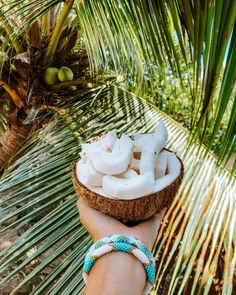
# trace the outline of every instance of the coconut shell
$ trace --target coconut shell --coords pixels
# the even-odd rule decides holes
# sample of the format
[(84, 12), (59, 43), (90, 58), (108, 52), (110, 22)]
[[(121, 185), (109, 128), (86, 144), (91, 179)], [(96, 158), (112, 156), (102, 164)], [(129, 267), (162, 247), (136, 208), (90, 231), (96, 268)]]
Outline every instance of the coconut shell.
[(123, 222), (135, 222), (145, 220), (151, 217), (160, 210), (171, 205), (171, 203), (178, 191), (179, 186), (180, 186), (184, 171), (184, 167), (182, 162), (180, 158), (178, 158), (181, 163), (181, 171), (179, 176), (169, 185), (162, 190), (156, 193), (151, 194), (147, 196), (131, 200), (117, 200), (108, 198), (100, 195), (90, 190), (79, 181), (77, 177), (76, 170), (76, 163), (74, 164), (73, 171), (72, 180), (75, 188), (79, 196), (86, 200), (89, 206), (103, 213), (111, 216)]

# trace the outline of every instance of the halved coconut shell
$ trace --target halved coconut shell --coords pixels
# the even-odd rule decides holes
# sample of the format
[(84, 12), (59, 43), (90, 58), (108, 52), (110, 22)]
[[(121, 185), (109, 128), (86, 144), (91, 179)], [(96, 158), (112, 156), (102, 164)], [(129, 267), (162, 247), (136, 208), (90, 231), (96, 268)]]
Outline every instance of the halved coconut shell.
[(184, 171), (184, 167), (182, 162), (180, 158), (178, 158), (181, 163), (181, 170), (180, 174), (172, 183), (162, 190), (156, 193), (136, 199), (130, 200), (118, 200), (107, 198), (96, 193), (90, 190), (79, 181), (77, 177), (76, 170), (76, 163), (74, 163), (72, 180), (75, 188), (79, 196), (88, 202), (89, 206), (103, 213), (111, 216), (115, 218), (124, 222), (133, 222), (145, 220), (151, 217), (160, 210), (167, 206), (167, 208), (170, 206), (173, 199), (177, 193), (183, 176)]

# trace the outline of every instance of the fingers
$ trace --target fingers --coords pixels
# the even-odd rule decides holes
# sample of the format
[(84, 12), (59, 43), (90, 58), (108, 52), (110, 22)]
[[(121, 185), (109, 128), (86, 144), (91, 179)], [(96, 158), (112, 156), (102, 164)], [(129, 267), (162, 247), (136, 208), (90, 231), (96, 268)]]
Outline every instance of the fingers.
[(77, 202), (77, 207), (79, 211), (80, 217), (81, 222), (88, 231), (89, 233), (95, 240), (103, 237), (107, 235), (117, 233), (121, 233), (125, 226), (117, 220), (94, 209), (88, 206), (88, 205), (84, 200), (80, 198)]

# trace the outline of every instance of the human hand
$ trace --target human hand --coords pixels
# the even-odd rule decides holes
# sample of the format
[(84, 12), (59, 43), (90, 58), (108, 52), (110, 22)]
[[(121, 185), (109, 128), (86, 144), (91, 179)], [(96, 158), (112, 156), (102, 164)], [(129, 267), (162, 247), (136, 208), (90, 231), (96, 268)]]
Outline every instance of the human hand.
[(124, 234), (133, 236), (148, 245), (149, 249), (152, 249), (159, 228), (163, 217), (166, 210), (165, 208), (150, 219), (142, 222), (135, 226), (129, 227), (117, 220), (96, 210), (89, 207), (87, 203), (81, 197), (77, 202), (77, 207), (79, 211), (80, 217), (81, 222), (95, 241), (108, 235), (117, 234)]

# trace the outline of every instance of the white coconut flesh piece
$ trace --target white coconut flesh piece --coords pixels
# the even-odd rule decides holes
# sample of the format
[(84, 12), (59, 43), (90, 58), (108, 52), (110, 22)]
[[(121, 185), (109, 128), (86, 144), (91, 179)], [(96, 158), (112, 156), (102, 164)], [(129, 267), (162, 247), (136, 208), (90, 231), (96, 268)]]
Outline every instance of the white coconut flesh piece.
[(113, 148), (112, 152), (101, 151), (97, 151), (91, 154), (90, 157), (92, 163), (95, 169), (100, 172), (107, 175), (111, 175), (118, 174), (122, 173), (126, 171), (130, 163), (133, 151), (134, 144), (130, 138), (127, 135), (123, 134), (120, 139), (117, 140)]
[(82, 161), (77, 162), (76, 169), (77, 175), (81, 182), (82, 183), (87, 186), (87, 185), (97, 187), (101, 187), (102, 185), (102, 179), (104, 175), (94, 169), (89, 159), (85, 163)]
[(134, 170), (139, 174), (140, 174), (139, 170), (140, 164), (140, 160), (137, 159), (133, 157), (131, 160), (130, 167), (130, 168)]
[(101, 143), (101, 149), (106, 150), (104, 151), (109, 151), (111, 152), (117, 140), (117, 134), (115, 130), (111, 130), (113, 131), (109, 131), (105, 137), (103, 139)]
[(89, 143), (83, 144), (81, 145), (82, 149), (80, 155), (82, 159), (87, 160), (90, 154), (94, 153), (96, 151), (100, 150), (104, 150), (110, 152), (112, 151), (113, 147), (117, 140), (117, 135), (115, 130), (114, 130), (107, 132), (106, 136), (94, 142), (87, 144)]
[(82, 184), (86, 186), (87, 184), (87, 166), (86, 162), (83, 162), (83, 160), (81, 160), (76, 163), (76, 173), (77, 177)]
[(157, 137), (159, 142), (164, 144), (164, 148), (165, 147), (168, 139), (168, 132), (163, 121), (161, 120), (159, 120), (158, 125), (154, 133), (140, 134), (133, 134), (132, 137), (134, 139), (135, 145), (134, 149), (134, 153), (142, 152), (142, 149), (144, 145), (148, 145), (151, 143), (147, 140), (151, 139), (151, 142), (153, 142), (153, 138)]
[(128, 169), (128, 170), (121, 174), (115, 175), (116, 177), (121, 178), (128, 178), (126, 179), (132, 178), (138, 176), (138, 173), (133, 169)]
[(164, 151), (161, 152), (158, 156), (156, 161), (155, 170), (155, 179), (158, 179), (162, 177), (166, 174), (167, 166), (167, 158), (168, 152), (164, 150)]
[(86, 144), (82, 146), (82, 152), (86, 154), (87, 160), (82, 159), (77, 163), (76, 168), (77, 176), (81, 183), (91, 190), (98, 194), (109, 198), (125, 200), (129, 200), (142, 197), (159, 191), (163, 189), (173, 182), (181, 174), (181, 163), (174, 153), (163, 150), (167, 142), (168, 133), (163, 122), (160, 121), (156, 132), (151, 134), (146, 134), (134, 135), (134, 142), (128, 136), (123, 134), (119, 140), (115, 131), (108, 132), (109, 136), (105, 136), (103, 144), (101, 140), (90, 144)]
[(151, 172), (151, 177), (153, 182), (155, 179), (155, 164), (158, 156), (161, 150), (166, 146), (168, 137), (168, 133), (163, 121), (160, 120), (156, 132), (151, 134), (143, 134), (136, 139), (134, 137), (135, 143), (136, 150), (137, 149), (141, 151), (140, 168), (140, 175), (148, 173), (146, 172)]
[(87, 161), (88, 158), (90, 154), (100, 149), (101, 140), (98, 141), (90, 143), (81, 144), (82, 149), (80, 153), (80, 156), (82, 160)]
[(174, 153), (168, 152), (167, 159), (167, 166), (168, 174), (156, 180), (154, 186), (154, 192), (157, 192), (163, 189), (169, 185), (180, 175), (181, 169), (181, 164), (179, 160)]
[(113, 176), (109, 175), (105, 175), (103, 179), (102, 188), (110, 197), (125, 200), (133, 199), (141, 197), (149, 194), (153, 192), (153, 185), (148, 176), (149, 175), (138, 175), (134, 177), (127, 179), (123, 179)]

